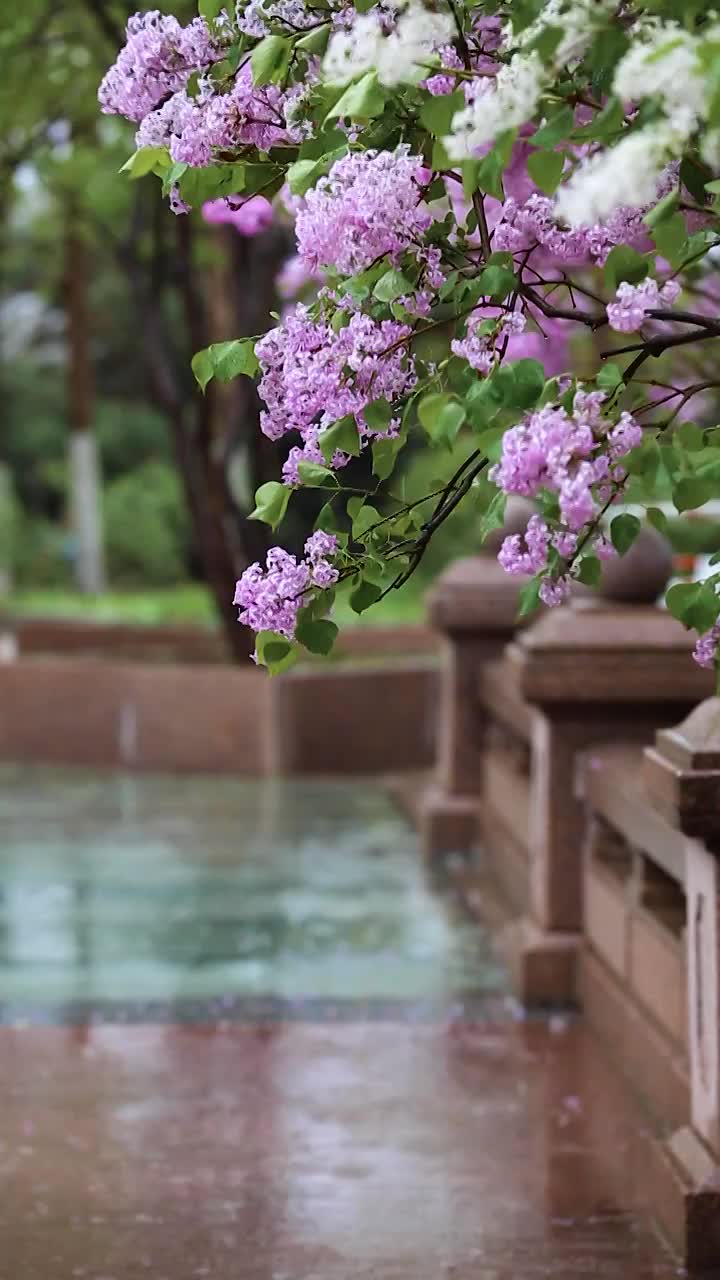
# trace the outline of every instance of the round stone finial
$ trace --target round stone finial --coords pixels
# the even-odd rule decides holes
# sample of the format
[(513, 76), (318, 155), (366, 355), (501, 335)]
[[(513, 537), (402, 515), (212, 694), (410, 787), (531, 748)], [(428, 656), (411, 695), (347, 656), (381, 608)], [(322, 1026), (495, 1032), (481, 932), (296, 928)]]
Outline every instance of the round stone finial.
[(643, 527), (629, 551), (624, 556), (617, 556), (603, 564), (602, 577), (596, 593), (603, 599), (619, 603), (645, 605), (655, 603), (665, 588), (672, 575), (673, 565), (670, 544), (652, 527)]
[(503, 541), (507, 536), (515, 534), (523, 534), (531, 517), (535, 512), (536, 508), (530, 500), (514, 495), (507, 498), (504, 521), (501, 527), (493, 530), (487, 535), (480, 549), (480, 554), (497, 556)]

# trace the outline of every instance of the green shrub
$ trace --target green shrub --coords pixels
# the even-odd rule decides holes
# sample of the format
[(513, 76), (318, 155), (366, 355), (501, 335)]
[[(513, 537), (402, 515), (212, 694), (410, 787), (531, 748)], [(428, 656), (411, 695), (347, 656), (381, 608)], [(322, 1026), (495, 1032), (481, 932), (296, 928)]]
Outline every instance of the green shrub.
[(189, 522), (179, 479), (172, 467), (162, 462), (147, 462), (136, 470), (117, 479), (107, 488), (104, 501), (105, 546), (109, 578), (114, 585), (129, 586), (143, 585), (166, 586), (186, 581), (189, 576)]

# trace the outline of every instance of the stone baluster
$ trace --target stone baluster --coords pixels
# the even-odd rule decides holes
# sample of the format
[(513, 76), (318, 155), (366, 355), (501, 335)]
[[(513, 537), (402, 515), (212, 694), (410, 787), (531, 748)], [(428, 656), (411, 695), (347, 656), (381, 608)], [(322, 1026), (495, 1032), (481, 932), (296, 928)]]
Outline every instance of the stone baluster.
[(691, 660), (692, 637), (666, 612), (653, 604), (670, 574), (668, 549), (648, 531), (636, 554), (616, 563), (606, 577), (603, 596), (577, 600), (563, 608), (551, 610), (508, 646), (503, 664), (509, 687), (532, 707), (530, 834), (530, 910), (507, 933), (507, 949), (518, 996), (529, 1004), (574, 1000), (576, 961), (583, 921), (582, 882), (583, 805), (575, 784), (578, 756), (591, 754), (594, 744), (613, 742), (644, 745), (658, 728), (682, 715), (709, 691), (708, 673), (701, 671)]
[(431, 859), (446, 853), (467, 853), (476, 841), (486, 717), (479, 695), (478, 676), (483, 664), (498, 659), (517, 628), (519, 584), (502, 570), (494, 556), (480, 555), (455, 561), (438, 580), (429, 598), (429, 622), (444, 638), (438, 732), (438, 753), (433, 781), (423, 794), (418, 818), (424, 856)]
[(671, 1135), (666, 1145), (668, 1159), (662, 1167), (670, 1194), (663, 1199), (675, 1207), (676, 1223), (669, 1223), (692, 1269), (720, 1268), (720, 698), (713, 697), (700, 704), (676, 729), (658, 731), (654, 747), (646, 749), (643, 770), (648, 795), (661, 816), (685, 836), (685, 867), (688, 1033), (691, 1092), (691, 1123)]

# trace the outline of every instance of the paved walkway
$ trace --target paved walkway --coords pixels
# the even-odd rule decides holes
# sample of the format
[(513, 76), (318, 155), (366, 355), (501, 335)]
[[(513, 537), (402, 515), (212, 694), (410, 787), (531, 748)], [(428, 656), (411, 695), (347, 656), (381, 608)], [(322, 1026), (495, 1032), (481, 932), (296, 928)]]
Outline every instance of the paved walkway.
[(379, 794), (362, 787), (270, 787), (212, 783), (77, 779), (6, 774), (0, 781), (0, 817), (5, 835), (0, 855), (0, 979), (4, 1002), (0, 1035), (0, 1280), (428, 1280), (533, 1280), (537, 1277), (659, 1280), (680, 1274), (649, 1228), (634, 1189), (642, 1186), (637, 1121), (581, 1026), (562, 1020), (519, 1021), (482, 935), (424, 883), (409, 834)]

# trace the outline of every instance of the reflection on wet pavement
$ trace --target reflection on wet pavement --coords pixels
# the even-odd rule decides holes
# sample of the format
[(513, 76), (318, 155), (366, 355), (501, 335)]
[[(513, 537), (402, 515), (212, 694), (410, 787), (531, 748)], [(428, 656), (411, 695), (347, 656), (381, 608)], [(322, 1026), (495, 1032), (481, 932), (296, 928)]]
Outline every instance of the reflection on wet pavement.
[(377, 790), (362, 784), (250, 786), (232, 781), (116, 779), (5, 771), (0, 784), (1, 987), (5, 1024), (0, 1026), (0, 1280), (447, 1280), (666, 1280), (681, 1273), (650, 1229), (642, 1204), (642, 1129), (619, 1085), (579, 1023), (562, 1019), (518, 1021), (483, 936), (424, 882), (411, 835)]
[(505, 984), (483, 934), (426, 885), (409, 829), (380, 790), (363, 783), (336, 784), (102, 776), (0, 770), (0, 990), (7, 1014), (60, 1006), (65, 1013), (92, 1004), (112, 1015), (114, 1003), (149, 1002), (154, 1016), (199, 1013), (208, 999), (224, 998), (226, 1016), (251, 997), (255, 1003), (341, 1000), (429, 1000), (497, 991)]

